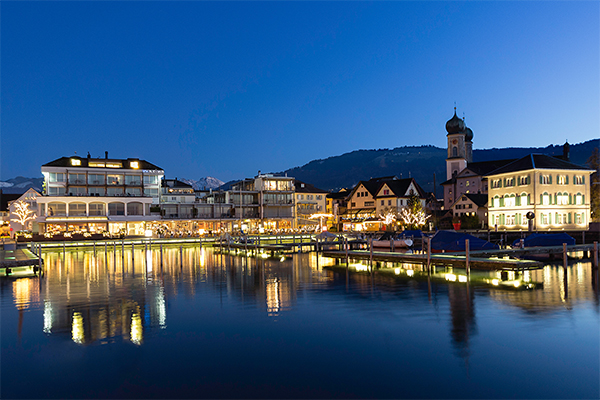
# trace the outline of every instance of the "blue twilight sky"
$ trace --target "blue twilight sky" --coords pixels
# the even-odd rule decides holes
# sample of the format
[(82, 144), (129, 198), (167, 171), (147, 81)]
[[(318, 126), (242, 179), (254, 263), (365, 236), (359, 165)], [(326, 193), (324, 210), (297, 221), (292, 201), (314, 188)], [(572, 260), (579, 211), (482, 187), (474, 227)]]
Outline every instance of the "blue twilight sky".
[(139, 157), (161, 166), (169, 177), (198, 178), (209, 175), (225, 180), (256, 175), (256, 171), (278, 171), (354, 150), (428, 144), (445, 147), (445, 122), (452, 116), (454, 103), (474, 132), (474, 147), (541, 146), (589, 140), (600, 136), (600, 110), (600, 6), (598, 2), (257, 2), (1, 2), (1, 180), (17, 176), (40, 176), (41, 164), (71, 154), (103, 156), (105, 150), (114, 158)]

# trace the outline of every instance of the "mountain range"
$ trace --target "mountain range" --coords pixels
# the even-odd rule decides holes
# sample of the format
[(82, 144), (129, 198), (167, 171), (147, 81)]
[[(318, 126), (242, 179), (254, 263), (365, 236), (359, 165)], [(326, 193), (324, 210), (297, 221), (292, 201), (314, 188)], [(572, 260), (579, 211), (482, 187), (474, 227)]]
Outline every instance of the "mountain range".
[[(289, 169), (278, 173), (291, 176), (325, 190), (336, 191), (342, 188), (352, 188), (361, 180), (385, 176), (397, 176), (401, 178), (413, 177), (423, 189), (429, 192), (433, 192), (435, 175), (436, 194), (441, 195), (440, 183), (446, 180), (446, 165), (447, 149), (429, 145), (427, 146), (407, 146), (390, 149), (366, 150), (357, 150), (337, 156), (312, 161), (302, 166)], [(473, 161), (483, 161), (520, 158), (532, 153), (538, 153), (556, 156), (563, 154), (563, 145), (551, 145), (546, 147), (511, 148), (497, 148), (477, 150), (473, 150)], [(594, 148), (599, 147), (600, 141), (596, 139), (577, 144), (570, 145), (570, 161), (579, 165), (585, 165)]]
[[(383, 176), (397, 176), (401, 178), (414, 177), (424, 190), (433, 191), (435, 178), (436, 193), (441, 194), (440, 183), (446, 180), (445, 162), (447, 155), (447, 149), (427, 145), (425, 146), (405, 146), (392, 149), (358, 150), (324, 159), (314, 160), (304, 165), (275, 173), (290, 176), (325, 190), (336, 191), (342, 188), (352, 188), (358, 181)], [(551, 145), (546, 147), (508, 148), (498, 148), (473, 150), (473, 161), (480, 161), (519, 158), (531, 153), (538, 153), (556, 156), (563, 154), (563, 145)], [(41, 192), (43, 178), (28, 178), (19, 176), (5, 181), (0, 181), (0, 189), (5, 193), (24, 193), (30, 186)], [(579, 165), (585, 165), (594, 148), (600, 147), (600, 140), (596, 139), (581, 143), (570, 145), (570, 161)], [(225, 189), (237, 180), (224, 183), (215, 177), (205, 177), (197, 180), (179, 179), (193, 186), (195, 190)]]

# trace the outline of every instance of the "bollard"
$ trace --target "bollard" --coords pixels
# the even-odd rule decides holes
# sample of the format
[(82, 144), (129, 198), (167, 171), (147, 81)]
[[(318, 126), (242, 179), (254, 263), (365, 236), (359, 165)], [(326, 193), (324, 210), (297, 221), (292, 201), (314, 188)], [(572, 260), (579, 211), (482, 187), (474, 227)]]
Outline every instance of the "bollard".
[(567, 244), (565, 243), (563, 243), (563, 265), (565, 276), (567, 272)]
[(469, 252), (470, 250), (470, 246), (469, 239), (466, 239), (465, 242), (465, 248), (466, 262), (466, 266), (467, 278), (471, 277), (470, 276), (470, 256)]

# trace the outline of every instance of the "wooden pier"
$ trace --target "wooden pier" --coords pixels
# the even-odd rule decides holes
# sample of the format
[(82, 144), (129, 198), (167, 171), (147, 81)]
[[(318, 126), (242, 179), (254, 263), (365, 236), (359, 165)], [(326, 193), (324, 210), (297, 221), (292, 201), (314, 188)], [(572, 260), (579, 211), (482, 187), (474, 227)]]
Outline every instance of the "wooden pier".
[[(427, 254), (414, 254), (391, 252), (373, 252), (361, 250), (363, 251), (324, 251), (322, 256), (331, 258), (346, 259), (344, 258), (382, 262), (407, 263), (427, 265), (428, 259)], [(507, 270), (514, 271), (538, 269), (542, 268), (544, 264), (540, 262), (527, 260), (475, 257), (469, 257), (469, 265), (471, 269), (486, 270)], [(437, 265), (458, 267), (465, 268), (467, 263), (467, 255), (430, 254), (430, 265)]]
[(36, 275), (41, 269), (42, 263), (43, 261), (35, 254), (28, 249), (18, 249), (6, 249), (0, 250), (0, 276), (27, 276)]

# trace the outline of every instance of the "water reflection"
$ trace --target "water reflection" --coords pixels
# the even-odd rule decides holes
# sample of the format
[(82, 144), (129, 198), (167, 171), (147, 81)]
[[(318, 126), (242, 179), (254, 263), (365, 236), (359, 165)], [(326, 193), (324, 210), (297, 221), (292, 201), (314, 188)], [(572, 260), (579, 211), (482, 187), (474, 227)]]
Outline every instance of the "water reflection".
[[(540, 270), (516, 274), (484, 273), (474, 274), (473, 282), (493, 282), (486, 287), (472, 286), (463, 281), (461, 273), (451, 269), (439, 269), (430, 274), (419, 265), (379, 264), (377, 270), (359, 262), (348, 268), (331, 259), (325, 259), (311, 253), (280, 259), (216, 253), (209, 249), (194, 247), (156, 250), (117, 248), (110, 249), (44, 252), (45, 270), (42, 278), (24, 278), (3, 282), (3, 288), (10, 282), (14, 305), (19, 310), (18, 335), (22, 335), (24, 312), (29, 307), (43, 307), (43, 332), (49, 335), (62, 335), (81, 345), (110, 343), (119, 340), (141, 345), (167, 326), (169, 301), (181, 294), (193, 298), (199, 290), (218, 291), (221, 299), (260, 309), (270, 318), (276, 318), (294, 307), (304, 291), (343, 291), (343, 298), (362, 302), (357, 311), (411, 307), (415, 309), (439, 306), (439, 301), (448, 301), (449, 335), (458, 356), (467, 359), (470, 354), (470, 342), (477, 333), (476, 310), (476, 296), (486, 296), (496, 302), (509, 305), (528, 314), (541, 314), (558, 309), (570, 309), (579, 303), (592, 302), (598, 312), (598, 270), (593, 271), (589, 263), (580, 262), (570, 266), (565, 274), (561, 266), (549, 265)], [(541, 289), (521, 290), (489, 287), (495, 281), (544, 283)]]

